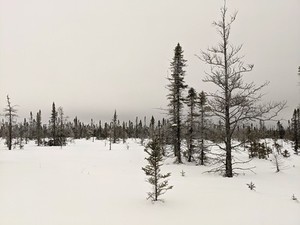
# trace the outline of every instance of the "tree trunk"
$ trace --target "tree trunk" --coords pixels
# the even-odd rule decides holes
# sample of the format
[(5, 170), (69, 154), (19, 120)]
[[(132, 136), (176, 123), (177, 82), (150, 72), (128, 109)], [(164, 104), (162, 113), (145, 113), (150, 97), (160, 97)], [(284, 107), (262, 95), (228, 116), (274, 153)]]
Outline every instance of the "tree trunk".
[(182, 163), (181, 156), (181, 129), (180, 112), (180, 102), (179, 95), (178, 93), (177, 106), (177, 113), (176, 111), (177, 116), (176, 121), (177, 119), (176, 124), (176, 147), (177, 157), (177, 161), (178, 163)]
[(9, 121), (8, 136), (8, 149), (11, 150), (12, 148), (12, 113), (10, 108), (9, 115)]
[(155, 188), (155, 199), (153, 200), (157, 201), (158, 199), (158, 170), (157, 172), (158, 169), (156, 163), (158, 162), (155, 162), (154, 167), (155, 174), (154, 175), (155, 183), (154, 181), (155, 185), (154, 184)]
[(200, 152), (200, 165), (204, 165), (204, 108), (202, 104), (201, 107), (201, 125), (200, 130), (201, 128), (200, 133), (201, 137)]
[(226, 164), (225, 172), (225, 176), (227, 177), (231, 177), (233, 176), (232, 165), (231, 138), (230, 117), (230, 110), (231, 94), (229, 88), (229, 79), (228, 68), (227, 47), (227, 42), (228, 42), (226, 34), (226, 29), (225, 14), (224, 12), (223, 19), (222, 27), (223, 29), (223, 41), (224, 63), (225, 84), (225, 135), (226, 143), (225, 141), (226, 149), (226, 161), (225, 166)]

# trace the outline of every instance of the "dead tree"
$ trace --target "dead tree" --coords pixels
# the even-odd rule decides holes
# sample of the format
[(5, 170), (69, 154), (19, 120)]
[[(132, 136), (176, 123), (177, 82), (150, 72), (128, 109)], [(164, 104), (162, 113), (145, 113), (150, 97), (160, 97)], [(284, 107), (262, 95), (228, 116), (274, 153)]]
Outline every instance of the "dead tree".
[(17, 106), (12, 106), (10, 100), (9, 96), (7, 94), (7, 106), (4, 110), (5, 114), (5, 116), (8, 120), (7, 132), (6, 141), (7, 146), (10, 151), (12, 148), (13, 131), (13, 127), (14, 119), (17, 115), (16, 112), (18, 111), (14, 108)]
[(212, 83), (217, 86), (218, 90), (214, 93), (209, 94), (208, 103), (213, 113), (220, 121), (223, 142), (224, 146), (219, 146), (225, 153), (225, 158), (222, 158), (222, 166), (215, 171), (224, 173), (224, 177), (233, 177), (233, 165), (240, 163), (233, 161), (232, 150), (236, 147), (232, 143), (232, 136), (238, 125), (257, 119), (263, 120), (270, 119), (277, 115), (280, 110), (284, 108), (285, 102), (261, 104), (262, 97), (261, 90), (268, 85), (268, 82), (258, 86), (253, 83), (245, 83), (242, 75), (253, 70), (253, 64), (246, 64), (242, 61), (243, 57), (239, 55), (243, 45), (235, 46), (230, 43), (231, 27), (236, 18), (237, 12), (232, 15), (228, 21), (227, 14), (226, 0), (221, 8), (221, 20), (213, 23), (221, 39), (217, 46), (208, 48), (207, 51), (202, 51), (200, 56), (197, 57), (210, 66), (210, 72), (207, 72), (203, 81)]
[(66, 145), (66, 135), (67, 137), (65, 129), (66, 117), (64, 115), (63, 108), (61, 107), (59, 107), (57, 113), (58, 111), (58, 118), (57, 122), (58, 127), (57, 128), (57, 132), (58, 142), (62, 149), (62, 146)]

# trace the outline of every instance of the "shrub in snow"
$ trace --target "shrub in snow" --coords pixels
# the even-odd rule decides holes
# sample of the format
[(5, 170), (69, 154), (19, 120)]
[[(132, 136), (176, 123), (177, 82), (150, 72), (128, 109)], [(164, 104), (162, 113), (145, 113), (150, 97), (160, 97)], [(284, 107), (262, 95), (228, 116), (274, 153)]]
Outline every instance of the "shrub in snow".
[(152, 140), (154, 141), (149, 142), (145, 150), (145, 151), (148, 155), (146, 159), (148, 163), (146, 166), (142, 168), (142, 169), (148, 177), (147, 180), (152, 186), (152, 191), (148, 192), (148, 196), (147, 199), (151, 199), (153, 201), (157, 201), (159, 196), (163, 195), (166, 191), (173, 188), (173, 186), (169, 186), (167, 178), (170, 177), (171, 173), (164, 174), (161, 174), (161, 169), (160, 169), (163, 164), (162, 162), (163, 160), (162, 152), (159, 144), (157, 140)]
[(249, 182), (251, 183), (247, 184), (248, 188), (251, 190), (255, 190), (256, 187), (253, 182)]
[(185, 171), (182, 170), (180, 173), (182, 174), (180, 175), (184, 177), (185, 175)]
[(292, 200), (297, 201), (298, 201), (298, 200), (294, 194), (292, 196)]
[(286, 150), (284, 150), (282, 154), (282, 156), (286, 158), (290, 157), (290, 153)]
[(272, 150), (267, 146), (263, 143), (260, 143), (256, 141), (252, 141), (250, 144), (249, 150), (249, 158), (253, 158), (256, 157), (260, 159), (264, 159), (268, 158), (270, 153), (272, 153)]

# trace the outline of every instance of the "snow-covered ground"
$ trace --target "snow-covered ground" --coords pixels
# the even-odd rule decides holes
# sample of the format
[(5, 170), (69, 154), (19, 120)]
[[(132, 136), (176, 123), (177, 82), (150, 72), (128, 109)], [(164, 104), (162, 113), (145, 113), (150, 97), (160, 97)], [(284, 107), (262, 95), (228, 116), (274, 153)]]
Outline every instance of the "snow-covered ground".
[[(125, 144), (118, 144), (112, 145), (112, 150), (108, 151), (109, 145), (104, 141), (96, 141), (76, 140), (74, 143), (62, 148), (58, 147), (38, 147), (32, 142), (25, 146), (24, 150), (7, 151), (2, 140), (0, 144), (0, 225), (155, 225), (181, 225), (186, 224), (227, 225), (300, 225), (300, 202), (291, 199), (293, 194), (300, 200), (300, 157), (293, 155), (289, 158), (284, 160), (284, 170), (276, 174), (271, 161), (255, 159), (249, 164), (256, 167), (255, 174), (248, 172), (233, 178), (225, 178), (218, 175), (204, 173), (208, 168), (189, 164), (175, 165), (168, 160), (163, 167), (163, 171), (172, 173), (169, 183), (175, 187), (163, 196), (165, 202), (152, 203), (146, 199), (150, 187), (145, 181), (146, 177), (141, 167), (146, 165), (144, 148), (133, 140), (128, 140), (129, 150)], [(251, 191), (246, 184), (252, 182), (256, 185), (256, 191)], [(247, 154), (239, 152), (239, 157), (247, 160)], [(183, 169), (185, 176), (180, 175)], [(285, 148), (292, 149), (287, 144)]]

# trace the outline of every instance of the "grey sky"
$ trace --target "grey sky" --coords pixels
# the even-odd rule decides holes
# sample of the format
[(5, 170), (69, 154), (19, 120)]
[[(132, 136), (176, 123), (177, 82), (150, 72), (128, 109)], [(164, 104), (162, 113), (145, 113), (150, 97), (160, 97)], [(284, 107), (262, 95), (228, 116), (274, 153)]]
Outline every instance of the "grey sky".
[[(0, 0), (0, 108), (5, 106), (6, 94), (9, 94), (14, 104), (19, 105), (19, 117), (28, 117), (30, 111), (36, 112), (41, 109), (43, 118), (49, 118), (52, 101), (63, 107), (66, 114), (72, 118), (76, 115), (85, 122), (92, 118), (97, 119), (111, 119), (114, 109), (117, 109), (120, 119), (133, 119), (137, 116), (159, 115), (159, 111), (154, 108), (166, 107), (166, 91), (168, 68), (173, 55), (173, 50), (178, 42), (182, 45), (187, 62), (186, 83), (200, 91), (214, 90), (212, 86), (202, 82), (206, 66), (194, 56), (202, 50), (217, 43), (217, 34), (211, 23), (220, 17), (219, 10), (223, 0), (150, 0), (112, 0), (108, 1), (94, 0)], [(229, 12), (239, 11), (237, 19), (232, 28), (232, 44), (244, 44), (242, 52), (245, 56), (245, 62), (255, 65), (254, 70), (246, 76), (246, 80), (261, 83), (268, 79), (271, 83), (265, 90), (267, 100), (288, 100), (288, 107), (281, 116), (290, 119), (293, 110), (300, 102), (297, 69), (300, 64), (300, 0), (253, 0), (249, 1), (237, 0), (228, 0)]]

